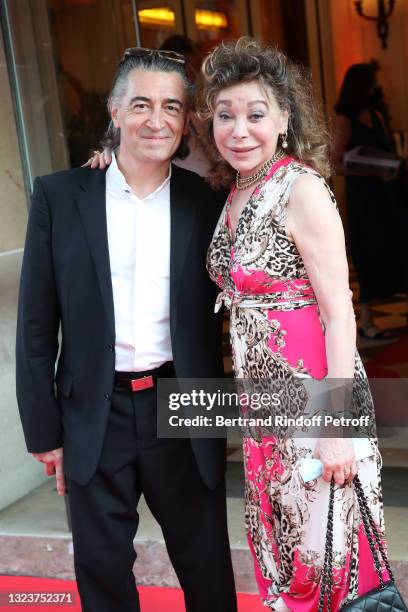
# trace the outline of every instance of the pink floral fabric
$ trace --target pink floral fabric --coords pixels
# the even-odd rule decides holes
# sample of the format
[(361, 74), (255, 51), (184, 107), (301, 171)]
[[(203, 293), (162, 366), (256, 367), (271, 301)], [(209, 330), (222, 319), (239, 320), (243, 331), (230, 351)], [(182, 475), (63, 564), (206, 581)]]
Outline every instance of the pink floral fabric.
[[(255, 190), (242, 212), (233, 240), (228, 215), (233, 189), (218, 223), (209, 249), (207, 262), (209, 273), (221, 290), (217, 300), (217, 309), (223, 304), (230, 310), (230, 334), (235, 377), (246, 379), (314, 378), (323, 379), (327, 374), (324, 330), (319, 315), (319, 308), (302, 259), (295, 245), (285, 233), (286, 210), (291, 187), (296, 179), (304, 173), (312, 173), (324, 182), (323, 178), (312, 170), (290, 158), (286, 158), (273, 167), (267, 177)], [(278, 437), (273, 435), (259, 439), (246, 435), (243, 441), (245, 476), (245, 525), (260, 594), (266, 607), (280, 610), (283, 605), (296, 612), (310, 612), (318, 609), (329, 497), (329, 484), (319, 478), (294, 490), (293, 477), (300, 460), (313, 454), (316, 439), (295, 437), (287, 431)], [(334, 585), (332, 596), (332, 610), (338, 610), (341, 606), (377, 585), (378, 581), (362, 525), (353, 487), (348, 484), (335, 489), (333, 557)], [(384, 531), (383, 511), (377, 445), (372, 439), (372, 456), (359, 461), (359, 476), (369, 501), (370, 508), (380, 531)], [(361, 411), (373, 415), (371, 396), (360, 357), (356, 352), (354, 384)], [(333, 195), (325, 183), (330, 195), (335, 206)]]

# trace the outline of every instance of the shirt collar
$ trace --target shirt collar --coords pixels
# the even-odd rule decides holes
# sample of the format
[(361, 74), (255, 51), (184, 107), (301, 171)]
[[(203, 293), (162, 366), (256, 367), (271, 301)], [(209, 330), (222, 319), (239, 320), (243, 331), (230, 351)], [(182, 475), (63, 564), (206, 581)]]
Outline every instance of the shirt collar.
[(172, 164), (169, 165), (169, 174), (164, 180), (154, 191), (143, 198), (139, 198), (132, 190), (118, 166), (115, 153), (112, 150), (112, 161), (107, 171), (107, 176), (117, 189), (119, 189), (122, 194), (131, 195), (142, 201), (150, 199), (154, 197), (164, 189), (166, 188), (170, 181), (172, 173)]

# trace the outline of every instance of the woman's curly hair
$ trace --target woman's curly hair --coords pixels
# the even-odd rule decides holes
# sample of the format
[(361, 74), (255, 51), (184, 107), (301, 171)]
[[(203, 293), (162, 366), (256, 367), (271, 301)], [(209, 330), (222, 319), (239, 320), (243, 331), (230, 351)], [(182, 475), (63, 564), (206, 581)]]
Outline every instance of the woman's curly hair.
[(280, 108), (289, 112), (289, 119), (287, 137), (288, 147), (286, 151), (296, 159), (310, 166), (327, 178), (331, 172), (329, 160), (330, 148), (329, 134), (324, 117), (314, 98), (309, 70), (290, 61), (284, 54), (273, 47), (267, 46), (250, 37), (242, 37), (237, 40), (220, 44), (204, 60), (200, 85), (197, 95), (197, 107), (199, 116), (204, 122), (204, 132), (201, 139), (212, 164), (208, 179), (213, 187), (230, 186), (236, 173), (229, 164), (221, 159), (215, 144), (213, 133), (213, 123), (215, 99), (221, 90), (243, 82), (257, 81), (267, 94), (272, 93)]

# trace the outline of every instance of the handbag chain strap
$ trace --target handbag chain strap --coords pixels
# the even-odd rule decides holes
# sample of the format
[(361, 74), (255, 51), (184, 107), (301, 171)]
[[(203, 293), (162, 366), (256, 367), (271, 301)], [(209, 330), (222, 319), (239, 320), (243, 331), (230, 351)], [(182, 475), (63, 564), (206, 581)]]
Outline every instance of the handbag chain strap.
[[(390, 579), (394, 582), (394, 577), (390, 566), (374, 520), (368, 505), (359, 477), (356, 475), (353, 480), (362, 520), (369, 545), (380, 584), (380, 588), (384, 588), (385, 584), (382, 575), (380, 562), (375, 545), (377, 543), (378, 550), (387, 570)], [(333, 518), (334, 496), (334, 479), (332, 479), (330, 486), (329, 509), (328, 513), (325, 548), (325, 556), (322, 571), (322, 576), (318, 609), (318, 612), (323, 612), (324, 603), (327, 596), (327, 611), (330, 612), (331, 608), (331, 597), (333, 586), (333, 566), (332, 562), (333, 552)]]
[(322, 570), (322, 578), (320, 591), (318, 612), (323, 612), (324, 602), (327, 595), (327, 608), (330, 612), (331, 606), (331, 598), (333, 583), (332, 561), (333, 547), (333, 523), (334, 501), (334, 480), (332, 479), (330, 486), (329, 506), (326, 532), (325, 555)]
[(357, 475), (354, 478), (354, 484), (360, 508), (360, 512), (362, 517), (365, 530), (370, 547), (381, 588), (384, 588), (384, 583), (382, 575), (378, 552), (376, 551), (372, 535), (373, 534), (382, 560), (387, 570), (390, 579), (394, 582), (395, 580), (383, 545), (365, 496), (363, 490), (361, 483)]

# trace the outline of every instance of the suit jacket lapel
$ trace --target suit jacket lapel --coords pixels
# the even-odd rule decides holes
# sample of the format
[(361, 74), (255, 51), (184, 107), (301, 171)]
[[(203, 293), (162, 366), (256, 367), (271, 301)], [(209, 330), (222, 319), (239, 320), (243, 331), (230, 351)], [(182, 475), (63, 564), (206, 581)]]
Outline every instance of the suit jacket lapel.
[(81, 191), (77, 201), (78, 206), (85, 229), (90, 249), (94, 262), (97, 274), (102, 297), (110, 326), (115, 334), (114, 311), (113, 296), (110, 265), (108, 243), (106, 211), (106, 173), (102, 171), (92, 170), (90, 172), (89, 179), (81, 184)]
[[(115, 329), (113, 297), (108, 244), (106, 210), (106, 189), (105, 172), (95, 170), (91, 172), (89, 180), (81, 185), (81, 191), (77, 200), (78, 206), (86, 232), (90, 249), (95, 265), (102, 297), (106, 311), (113, 333)], [(180, 282), (191, 237), (195, 219), (195, 208), (191, 201), (192, 197), (184, 180), (186, 176), (178, 171), (177, 167), (173, 165), (170, 187), (170, 206), (171, 228), (170, 255), (170, 318), (171, 334), (173, 338), (176, 328)]]
[(170, 186), (171, 233), (170, 262), (170, 319), (171, 335), (173, 338), (176, 329), (180, 282), (191, 237), (195, 219), (195, 207), (192, 202), (193, 194), (189, 193), (188, 185), (185, 181), (186, 175), (173, 165)]

